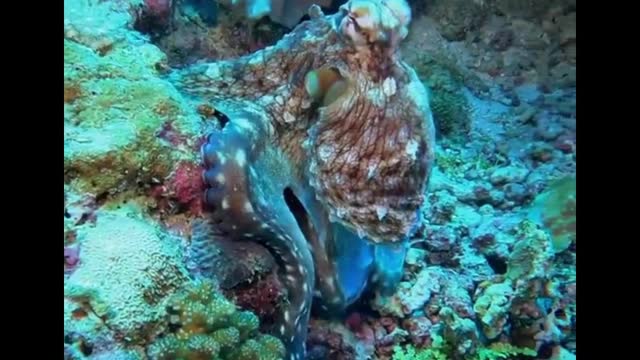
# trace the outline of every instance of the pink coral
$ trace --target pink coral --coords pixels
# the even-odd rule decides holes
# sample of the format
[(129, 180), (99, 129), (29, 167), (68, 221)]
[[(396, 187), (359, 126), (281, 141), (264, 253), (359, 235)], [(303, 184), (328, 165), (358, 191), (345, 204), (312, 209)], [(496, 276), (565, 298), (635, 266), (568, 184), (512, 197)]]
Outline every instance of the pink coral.
[(275, 316), (285, 298), (285, 294), (283, 286), (274, 272), (267, 276), (247, 286), (238, 286), (230, 291), (231, 295), (235, 298), (235, 303), (241, 308), (250, 310), (256, 314), (261, 320), (261, 324), (269, 324), (273, 322)]

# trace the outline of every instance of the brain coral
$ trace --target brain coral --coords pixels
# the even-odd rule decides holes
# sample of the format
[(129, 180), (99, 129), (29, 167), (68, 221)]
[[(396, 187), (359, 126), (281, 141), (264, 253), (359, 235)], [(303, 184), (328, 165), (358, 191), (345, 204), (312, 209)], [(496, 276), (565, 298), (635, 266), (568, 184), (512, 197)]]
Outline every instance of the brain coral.
[(188, 275), (182, 263), (180, 244), (167, 234), (142, 219), (135, 218), (121, 211), (99, 212), (95, 227), (80, 229), (78, 235), (82, 248), (80, 265), (65, 283), (65, 296), (89, 307), (91, 311), (103, 318), (109, 328), (132, 340), (144, 338), (156, 325), (164, 314), (165, 299), (183, 285)]

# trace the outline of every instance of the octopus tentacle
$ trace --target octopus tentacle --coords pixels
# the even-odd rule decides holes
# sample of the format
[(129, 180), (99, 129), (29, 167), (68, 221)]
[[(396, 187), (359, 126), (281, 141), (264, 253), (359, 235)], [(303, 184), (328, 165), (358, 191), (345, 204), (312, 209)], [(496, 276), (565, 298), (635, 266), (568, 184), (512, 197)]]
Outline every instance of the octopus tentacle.
[(205, 193), (205, 203), (211, 207), (211, 214), (219, 228), (235, 239), (257, 241), (265, 245), (274, 256), (279, 265), (280, 274), (287, 290), (289, 302), (283, 306), (276, 322), (276, 334), (285, 344), (290, 358), (294, 359), (303, 357), (309, 313), (312, 299), (312, 290), (315, 284), (315, 275), (312, 257), (303, 234), (299, 228), (284, 199), (283, 192), (287, 184), (282, 177), (272, 174), (286, 168), (282, 158), (266, 149), (264, 141), (268, 137), (262, 133), (265, 129), (262, 120), (249, 113), (236, 112), (231, 118), (222, 131), (213, 132), (202, 147), (202, 154), (205, 167), (203, 177), (207, 186)]
[(378, 292), (384, 296), (391, 296), (395, 291), (403, 276), (403, 268), (409, 245), (409, 241), (407, 237), (406, 239), (398, 243), (388, 244), (377, 244), (375, 247), (375, 266), (371, 280)]
[(173, 72), (169, 75), (169, 79), (178, 89), (184, 93), (209, 100), (232, 99), (257, 100), (264, 97), (269, 98), (274, 94), (280, 94), (289, 90), (289, 84), (298, 82), (304, 79), (306, 72), (305, 68), (310, 66), (317, 67), (320, 61), (327, 52), (334, 52), (339, 50), (327, 48), (327, 37), (335, 36), (333, 25), (328, 17), (315, 17), (311, 20), (301, 23), (294, 32), (289, 33), (274, 45), (235, 59), (196, 64)]
[(332, 223), (327, 212), (315, 198), (315, 193), (307, 186), (298, 188), (297, 193), (302, 195), (300, 199), (308, 215), (307, 220), (313, 230), (305, 234), (312, 250), (316, 271), (316, 283), (314, 305), (323, 315), (335, 317), (343, 314), (346, 307), (355, 301), (365, 288), (373, 268), (374, 253), (372, 244), (359, 237), (340, 224)]

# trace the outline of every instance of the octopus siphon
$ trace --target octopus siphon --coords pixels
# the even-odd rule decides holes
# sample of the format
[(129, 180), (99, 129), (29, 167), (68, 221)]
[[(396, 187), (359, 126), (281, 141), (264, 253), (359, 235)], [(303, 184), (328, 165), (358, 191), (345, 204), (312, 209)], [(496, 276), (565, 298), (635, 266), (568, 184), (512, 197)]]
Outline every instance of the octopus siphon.
[(211, 221), (232, 239), (260, 242), (266, 247), (277, 261), (279, 273), (287, 291), (288, 301), (281, 309), (274, 332), (285, 344), (288, 359), (304, 359), (308, 323), (312, 304), (327, 315), (340, 314), (369, 288), (384, 294), (391, 293), (400, 280), (409, 240), (417, 229), (434, 158), (435, 134), (428, 92), (412, 68), (400, 59), (399, 44), (407, 36), (411, 13), (406, 0), (350, 0), (333, 15), (326, 15), (315, 5), (309, 8), (310, 19), (301, 23), (274, 45), (240, 58), (193, 65), (170, 73), (170, 80), (187, 96), (210, 103), (222, 116), (221, 127), (208, 135), (201, 154), (204, 165), (205, 202), (210, 208)]

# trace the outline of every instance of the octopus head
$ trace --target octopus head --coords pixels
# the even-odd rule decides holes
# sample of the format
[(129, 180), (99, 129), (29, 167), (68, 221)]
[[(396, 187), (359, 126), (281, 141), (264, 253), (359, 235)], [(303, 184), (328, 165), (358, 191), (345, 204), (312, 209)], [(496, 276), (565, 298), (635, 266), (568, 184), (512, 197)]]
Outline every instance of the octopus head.
[(411, 18), (411, 12), (406, 0), (351, 0), (340, 7), (340, 11), (336, 17), (336, 29), (346, 40), (351, 42), (355, 47), (365, 47), (374, 44), (381, 44), (386, 47), (392, 49), (396, 49), (401, 41), (408, 35), (408, 28)]

